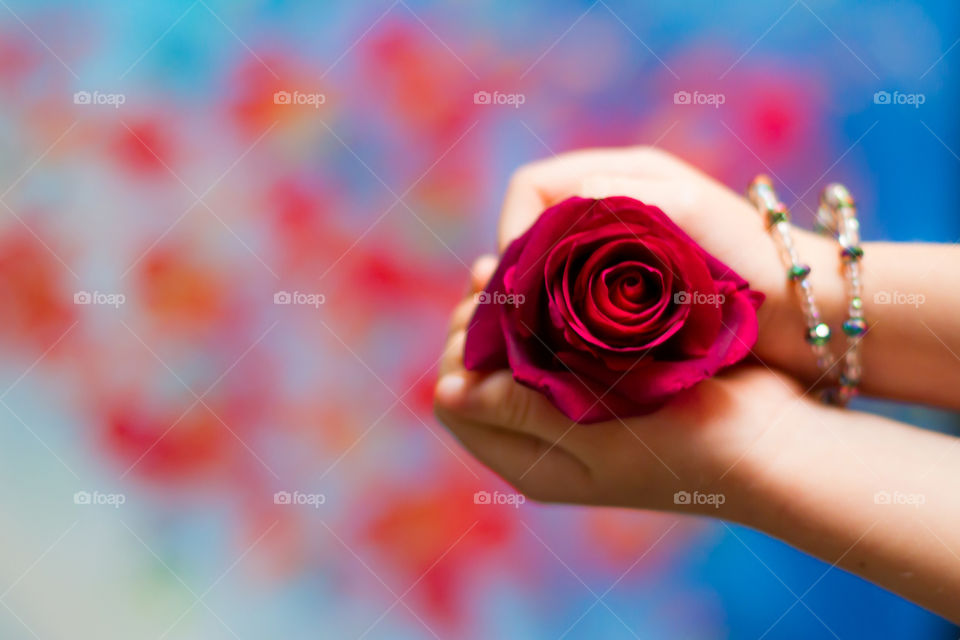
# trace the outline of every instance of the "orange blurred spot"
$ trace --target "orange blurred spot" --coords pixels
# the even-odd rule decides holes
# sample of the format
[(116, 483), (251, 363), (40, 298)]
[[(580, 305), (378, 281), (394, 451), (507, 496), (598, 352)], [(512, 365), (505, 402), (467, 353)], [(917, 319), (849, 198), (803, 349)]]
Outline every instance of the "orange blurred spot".
[(452, 627), (467, 621), (468, 611), (461, 593), (469, 582), (471, 569), (481, 565), (488, 554), (509, 541), (516, 526), (516, 509), (473, 503), (474, 489), (455, 477), (440, 480), (435, 491), (425, 493), (386, 491), (382, 509), (369, 526), (367, 537), (401, 576), (402, 591), (420, 580), (412, 594), (419, 594), (430, 616), (440, 623)]
[(159, 249), (152, 252), (143, 262), (138, 278), (144, 300), (149, 311), (164, 320), (189, 326), (206, 327), (214, 324), (222, 317), (224, 305), (223, 296), (226, 288), (223, 282), (213, 273), (196, 264), (191, 264), (181, 252), (168, 249)]
[(682, 524), (670, 529), (676, 518), (665, 515), (606, 509), (594, 509), (584, 514), (586, 531), (589, 538), (587, 548), (594, 550), (614, 571), (633, 564), (641, 556), (645, 559), (638, 567), (639, 572), (668, 564), (675, 551), (686, 546), (691, 532), (699, 528), (696, 524), (690, 526)]
[[(317, 83), (315, 72), (299, 69), (291, 69), (288, 61), (275, 56), (267, 59), (268, 69), (259, 60), (246, 60), (233, 71), (231, 84), (235, 92), (231, 100), (230, 109), (235, 121), (244, 132), (251, 136), (259, 136), (269, 127), (278, 121), (294, 128), (301, 126), (315, 126), (318, 112), (328, 115), (333, 106), (329, 85)], [(299, 100), (295, 99), (297, 93), (302, 94)], [(312, 101), (319, 100), (319, 106)]]
[(72, 304), (72, 293), (68, 292), (65, 280), (70, 277), (68, 272), (42, 244), (27, 231), (9, 233), (0, 239), (0, 298), (3, 302), (3, 311), (0, 315), (0, 333), (11, 340), (22, 341), (26, 338), (34, 341), (45, 350), (53, 340), (58, 339), (74, 320), (75, 314)]

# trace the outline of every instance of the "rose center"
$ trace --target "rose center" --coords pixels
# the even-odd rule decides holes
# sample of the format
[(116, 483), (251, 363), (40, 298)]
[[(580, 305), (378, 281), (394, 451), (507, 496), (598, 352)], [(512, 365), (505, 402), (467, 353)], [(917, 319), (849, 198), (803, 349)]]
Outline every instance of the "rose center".
[(619, 273), (615, 271), (606, 273), (605, 282), (611, 291), (616, 292), (622, 300), (631, 304), (641, 306), (645, 303), (654, 303), (661, 297), (663, 289), (662, 278), (656, 273), (649, 269), (636, 266), (629, 266)]

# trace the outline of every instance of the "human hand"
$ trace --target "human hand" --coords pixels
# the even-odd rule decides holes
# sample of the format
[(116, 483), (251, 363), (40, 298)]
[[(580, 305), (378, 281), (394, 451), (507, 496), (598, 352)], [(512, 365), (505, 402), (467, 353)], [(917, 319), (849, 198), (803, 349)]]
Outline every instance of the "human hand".
[[(960, 570), (953, 561), (960, 515), (954, 493), (960, 457), (953, 438), (866, 414), (821, 405), (805, 394), (794, 378), (815, 380), (819, 372), (802, 337), (804, 328), (775, 249), (755, 211), (745, 200), (677, 159), (650, 149), (582, 151), (528, 166), (512, 180), (501, 221), (501, 247), (525, 230), (543, 209), (571, 195), (594, 197), (625, 194), (658, 206), (699, 243), (768, 296), (759, 313), (760, 337), (754, 351), (763, 364), (734, 367), (683, 392), (659, 411), (646, 416), (581, 426), (565, 418), (544, 396), (515, 382), (509, 370), (485, 373), (464, 370), (462, 357), (466, 331), (475, 309), (475, 298), (495, 269), (497, 258), (485, 257), (475, 265), (471, 293), (455, 310), (435, 394), (436, 415), (476, 457), (523, 493), (541, 501), (620, 506), (701, 513), (736, 521), (771, 534), (834, 565), (851, 571), (959, 623)], [(956, 299), (950, 294), (958, 254), (952, 246), (871, 244), (868, 248), (866, 300), (883, 291), (913, 291), (927, 302), (911, 311), (890, 304), (871, 328), (871, 347), (866, 351), (864, 388), (894, 397), (956, 406), (956, 369), (948, 342), (956, 339)], [(833, 326), (843, 317), (843, 296), (835, 243), (796, 230), (794, 239), (802, 259), (817, 267), (811, 274), (823, 314)], [(676, 492), (707, 495), (708, 501), (676, 501)], [(912, 498), (904, 504), (881, 500), (884, 494)], [(930, 336), (915, 330), (919, 317)], [(783, 376), (765, 365), (788, 371), (793, 377)]]
[[(476, 306), (476, 298), (496, 267), (496, 258), (488, 256), (476, 261), (471, 292), (455, 309), (435, 395), (436, 415), (472, 454), (524, 494), (543, 501), (701, 512), (733, 519), (746, 518), (751, 505), (745, 488), (753, 485), (765, 463), (759, 455), (774, 438), (766, 436), (763, 448), (754, 444), (770, 430), (776, 433), (810, 417), (808, 413), (819, 409), (794, 382), (759, 365), (739, 367), (682, 393), (663, 409), (649, 416), (584, 425), (576, 424), (557, 410), (544, 396), (514, 381), (509, 370), (485, 373), (464, 370), (463, 352), (466, 330)], [(722, 495), (723, 504), (676, 504), (674, 495), (680, 492)]]

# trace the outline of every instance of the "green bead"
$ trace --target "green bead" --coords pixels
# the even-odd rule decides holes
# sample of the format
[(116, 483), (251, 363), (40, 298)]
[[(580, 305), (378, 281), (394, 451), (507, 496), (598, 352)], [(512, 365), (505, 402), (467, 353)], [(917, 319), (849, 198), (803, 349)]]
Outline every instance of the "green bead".
[(810, 273), (811, 269), (808, 265), (802, 264), (797, 264), (791, 266), (788, 270), (788, 275), (789, 279), (795, 281), (803, 279)]
[(822, 322), (816, 325), (808, 331), (807, 340), (811, 345), (823, 345), (829, 342), (831, 336), (831, 332), (828, 325)]
[(853, 309), (858, 310), (862, 309), (863, 305), (861, 297), (855, 297), (850, 300), (850, 305)]
[(863, 318), (850, 318), (843, 322), (842, 329), (845, 334), (852, 337), (861, 335), (867, 331), (867, 324)]
[(773, 226), (779, 223), (788, 221), (788, 215), (785, 211), (781, 210), (770, 210), (767, 215), (768, 219), (768, 225), (772, 227)]
[(862, 258), (864, 254), (863, 249), (859, 246), (852, 246), (846, 247), (841, 251), (841, 256), (846, 260), (858, 260)]

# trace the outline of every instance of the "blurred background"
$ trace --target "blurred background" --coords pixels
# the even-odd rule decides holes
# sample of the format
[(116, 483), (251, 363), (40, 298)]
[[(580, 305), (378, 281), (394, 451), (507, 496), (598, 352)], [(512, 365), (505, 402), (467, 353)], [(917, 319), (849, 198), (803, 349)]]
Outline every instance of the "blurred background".
[[(960, 235), (957, 180), (960, 5), (954, 2), (641, 2), (437, 2), (409, 0), (346, 3), (198, 0), (159, 2), (0, 0), (0, 548), (0, 638), (838, 638), (956, 638), (958, 629), (892, 595), (752, 531), (718, 522), (650, 513), (521, 504), (485, 504), (474, 495), (511, 490), (470, 458), (433, 419), (430, 398), (449, 313), (463, 291), (472, 258), (493, 248), (500, 200), (511, 171), (524, 162), (583, 146), (653, 144), (679, 155), (739, 190), (758, 172), (772, 173), (800, 223), (808, 225), (819, 189), (829, 179), (845, 181), (859, 200), (866, 239), (956, 241)], [(957, 418), (916, 408), (868, 405), (926, 427), (955, 431)]]

